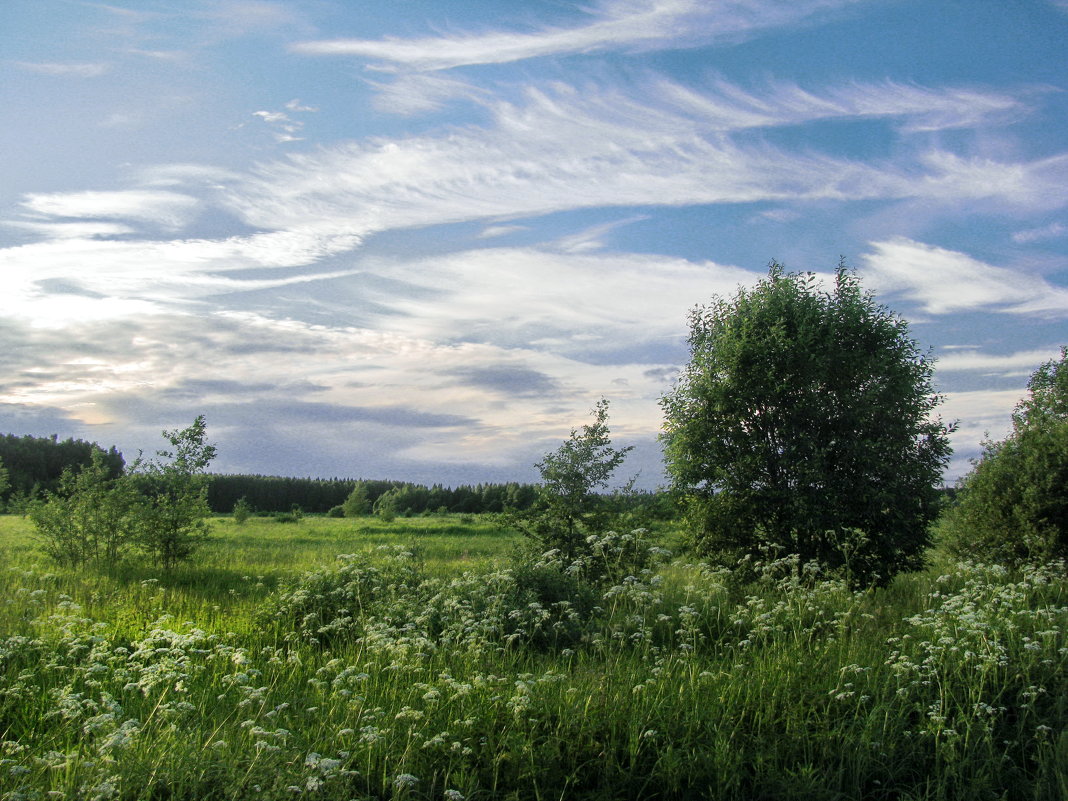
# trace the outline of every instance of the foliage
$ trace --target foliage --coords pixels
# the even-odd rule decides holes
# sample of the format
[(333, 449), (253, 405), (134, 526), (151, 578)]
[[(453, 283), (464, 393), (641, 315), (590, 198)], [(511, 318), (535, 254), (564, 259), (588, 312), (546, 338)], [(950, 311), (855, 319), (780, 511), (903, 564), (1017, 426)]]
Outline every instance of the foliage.
[[(249, 577), (265, 564), (251, 549), (245, 565), (197, 565), (143, 582), (37, 564), (23, 551), (18, 569), (0, 572), (0, 786), (9, 798), (165, 798), (178, 801), (224, 798), (535, 799), (553, 798), (739, 801), (751, 799), (986, 799), (1060, 801), (1068, 788), (1068, 580), (1060, 564), (1021, 571), (964, 563), (898, 578), (891, 587), (858, 592), (792, 557), (759, 566), (756, 581), (735, 597), (725, 585), (725, 571), (704, 563), (659, 565), (595, 589), (587, 612), (573, 591), (583, 580), (553, 564), (493, 564), (461, 572), (393, 547), (341, 559), (271, 591), (289, 568), (282, 557), (261, 583)], [(234, 548), (254, 548), (246, 532), (225, 521)], [(0, 549), (23, 520), (0, 519)], [(351, 531), (351, 521), (321, 521), (324, 527)]]
[(158, 450), (156, 459), (145, 461), (139, 459), (132, 468), (130, 478), (146, 500), (140, 512), (140, 547), (163, 568), (169, 570), (182, 561), (189, 559), (207, 535), (210, 510), (207, 503), (207, 478), (204, 472), (217, 453), (216, 446), (206, 443), (206, 423), (201, 414), (187, 429), (162, 432), (173, 450)]
[(1068, 558), (1068, 349), (1062, 349), (1060, 360), (1047, 362), (1038, 368), (1028, 381), (1028, 394), (1017, 406), (1013, 416), (1014, 431), (1004, 442), (986, 444), (981, 458), (961, 484), (958, 502), (943, 514), (940, 528), (948, 546), (958, 554), (1012, 565)]
[(252, 514), (252, 508), (245, 497), (241, 497), (234, 505), (232, 512), (233, 520), (239, 525), (243, 525)]
[(572, 430), (570, 436), (557, 450), (545, 455), (542, 461), (536, 464), (541, 477), (535, 502), (527, 511), (514, 517), (514, 523), (544, 549), (558, 549), (566, 562), (571, 562), (585, 552), (584, 544), (587, 536), (609, 530), (618, 520), (618, 508), (611, 497), (597, 491), (608, 488), (612, 476), (633, 447), (612, 448), (608, 423), (608, 400), (601, 398), (591, 412), (593, 422)]
[(356, 517), (363, 516), (369, 513), (371, 509), (371, 504), (366, 485), (362, 482), (357, 482), (350, 493), (341, 506), (345, 517)]
[(89, 465), (76, 471), (68, 467), (61, 476), (57, 491), (48, 495), (47, 499), (32, 502), (28, 508), (30, 518), (35, 525), (45, 552), (60, 564), (75, 565), (94, 563), (111, 566), (128, 557), (139, 540), (145, 507), (145, 501), (126, 477), (113, 478), (111, 468), (102, 452), (93, 451)]
[(1051, 360), (1041, 365), (1030, 377), (1027, 386), (1028, 394), (1015, 408), (1013, 414), (1014, 429), (1018, 432), (1031, 428), (1043, 428), (1055, 422), (1068, 420), (1068, 346), (1063, 346), (1059, 360)]
[(212, 474), (209, 478), (208, 501), (212, 511), (218, 514), (226, 514), (240, 497), (245, 497), (255, 509), (267, 513), (289, 511), (294, 503), (310, 514), (324, 514), (334, 507), (342, 505), (357, 485), (363, 486), (371, 506), (382, 494), (394, 489), (398, 490), (399, 512), (411, 508), (414, 515), (426, 512), (497, 513), (510, 509), (525, 509), (532, 503), (536, 491), (532, 485), (520, 483), (464, 485), (449, 487), (438, 484), (427, 486), (389, 480), (321, 479), (273, 476)]
[[(94, 443), (71, 439), (60, 441), (57, 436), (48, 437), (20, 436), (8, 434), (0, 436), (0, 462), (7, 468), (11, 496), (23, 499), (32, 499), (43, 493), (57, 490), (63, 473), (67, 469), (73, 470), (90, 465), (93, 453), (100, 452), (108, 466), (110, 478), (115, 478), (122, 474), (124, 466), (122, 454), (112, 447), (106, 451)], [(4, 497), (5, 490), (0, 490), (0, 497)]]
[(666, 419), (663, 440), (673, 486), (687, 501), (695, 546), (705, 554), (720, 554), (732, 562), (742, 555), (798, 554), (804, 563), (814, 559), (831, 568), (849, 569), (854, 582), (885, 582), (897, 572), (919, 568), (928, 542), (928, 525), (938, 506), (938, 485), (950, 452), (947, 426), (929, 417), (942, 399), (931, 391), (932, 362), (909, 336), (907, 323), (862, 291), (854, 273), (840, 263), (831, 292), (823, 292), (814, 273), (790, 274), (773, 261), (768, 276), (753, 288), (691, 311), (690, 360), (674, 389), (661, 400)]

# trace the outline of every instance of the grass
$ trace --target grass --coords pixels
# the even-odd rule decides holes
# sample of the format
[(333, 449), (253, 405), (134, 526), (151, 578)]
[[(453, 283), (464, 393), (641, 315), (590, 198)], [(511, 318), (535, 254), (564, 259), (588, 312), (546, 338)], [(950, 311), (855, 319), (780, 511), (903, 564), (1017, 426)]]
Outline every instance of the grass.
[[(551, 562), (516, 562), (517, 534), (498, 531), (491, 519), (405, 518), (389, 523), (310, 518), (289, 525), (255, 517), (240, 527), (222, 519), (195, 562), (168, 575), (132, 565), (105, 572), (56, 569), (36, 551), (27, 522), (10, 516), (0, 521), (0, 799), (105, 799), (386, 798), (435, 799), (1060, 799), (1068, 797), (1068, 583), (1063, 564), (1014, 574), (989, 566), (940, 563), (926, 572), (900, 577), (889, 587), (860, 593), (787, 562), (767, 566), (760, 581), (737, 588), (725, 572), (682, 560), (616, 566), (592, 590)], [(609, 558), (621, 541), (604, 541)]]

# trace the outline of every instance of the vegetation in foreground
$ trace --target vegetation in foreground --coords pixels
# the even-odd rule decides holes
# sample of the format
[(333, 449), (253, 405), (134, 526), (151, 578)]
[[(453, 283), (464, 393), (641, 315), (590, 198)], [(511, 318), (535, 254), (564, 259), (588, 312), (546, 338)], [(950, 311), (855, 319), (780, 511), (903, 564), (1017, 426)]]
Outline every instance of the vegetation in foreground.
[[(898, 578), (886, 588), (858, 591), (792, 559), (758, 566), (754, 583), (739, 587), (725, 570), (674, 561), (636, 535), (605, 535), (589, 543), (592, 558), (570, 566), (549, 557), (516, 557), (514, 535), (496, 536), (492, 521), (463, 525), (453, 518), (382, 523), (307, 518), (292, 526), (264, 520), (221, 525), (192, 563), (154, 576), (133, 567), (111, 576), (83, 568), (54, 568), (35, 547), (26, 520), (1, 518), (5, 570), (0, 579), (0, 796), (6, 799), (491, 798), (967, 798), (1056, 799), (1068, 794), (1068, 641), (1068, 582), (1063, 564), (1017, 571), (961, 562)], [(348, 555), (295, 576), (287, 559), (310, 566), (341, 546)]]

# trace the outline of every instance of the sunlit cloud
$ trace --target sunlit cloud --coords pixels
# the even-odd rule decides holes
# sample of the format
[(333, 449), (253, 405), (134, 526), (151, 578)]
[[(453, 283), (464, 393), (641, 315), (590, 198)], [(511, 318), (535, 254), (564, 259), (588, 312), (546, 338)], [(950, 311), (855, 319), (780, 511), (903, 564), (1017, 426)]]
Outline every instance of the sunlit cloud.
[(1068, 316), (1068, 290), (1050, 284), (1042, 277), (1007, 268), (991, 265), (962, 253), (902, 238), (872, 243), (873, 252), (863, 255), (864, 271), (874, 286), (884, 292), (898, 294), (919, 305), (925, 312), (935, 315), (982, 310), (1014, 314), (1032, 314), (1053, 317)]

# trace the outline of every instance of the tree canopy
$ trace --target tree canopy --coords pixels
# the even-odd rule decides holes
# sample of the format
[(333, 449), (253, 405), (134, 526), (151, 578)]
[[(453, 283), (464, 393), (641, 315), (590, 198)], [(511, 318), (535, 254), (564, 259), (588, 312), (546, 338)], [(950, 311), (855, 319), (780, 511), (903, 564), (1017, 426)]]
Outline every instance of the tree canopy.
[(909, 335), (908, 324), (862, 289), (856, 274), (840, 262), (828, 292), (814, 273), (789, 273), (772, 261), (767, 277), (752, 288), (694, 309), (690, 316), (690, 358), (674, 388), (661, 399), (666, 418), (663, 439), (672, 486), (687, 501), (694, 544), (702, 551), (733, 558), (769, 550), (849, 571), (856, 582), (886, 581), (897, 572), (919, 567), (928, 541), (928, 525), (938, 507), (938, 487), (950, 454), (949, 427), (932, 415), (942, 399), (932, 389), (933, 362)]

